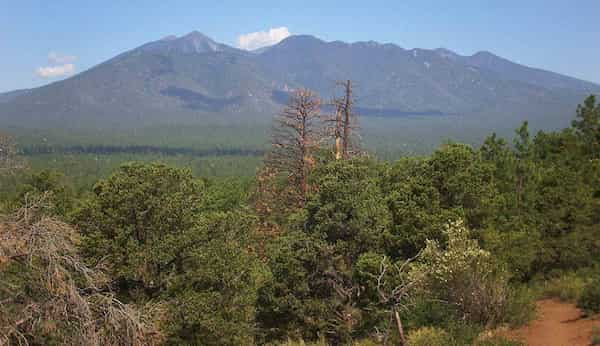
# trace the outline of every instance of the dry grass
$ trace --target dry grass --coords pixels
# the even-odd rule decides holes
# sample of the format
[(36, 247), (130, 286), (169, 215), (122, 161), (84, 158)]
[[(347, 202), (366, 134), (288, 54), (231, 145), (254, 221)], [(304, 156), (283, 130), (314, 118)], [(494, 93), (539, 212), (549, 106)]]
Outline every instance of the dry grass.
[(43, 210), (48, 206), (45, 202), (47, 195), (35, 201), (31, 201), (13, 215), (0, 221), (0, 275), (7, 278), (0, 283), (0, 345), (7, 344), (27, 345), (33, 340), (39, 341), (48, 338), (66, 344), (89, 345), (145, 345), (158, 343), (160, 336), (147, 318), (137, 310), (117, 300), (110, 290), (108, 277), (100, 269), (87, 267), (77, 254), (78, 232), (67, 224), (45, 215)]

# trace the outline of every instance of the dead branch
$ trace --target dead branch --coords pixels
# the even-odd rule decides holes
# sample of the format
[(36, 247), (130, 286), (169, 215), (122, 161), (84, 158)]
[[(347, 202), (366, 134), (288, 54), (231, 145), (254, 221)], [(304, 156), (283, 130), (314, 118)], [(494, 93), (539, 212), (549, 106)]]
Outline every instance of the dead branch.
[[(399, 266), (395, 264), (390, 264), (385, 256), (381, 260), (379, 273), (376, 278), (377, 285), (376, 287), (381, 304), (389, 308), (390, 315), (390, 319), (395, 320), (400, 340), (402, 346), (406, 344), (403, 326), (400, 314), (401, 311), (405, 311), (412, 304), (413, 296), (416, 286), (422, 281), (423, 277), (419, 275), (417, 276), (409, 276), (407, 270), (408, 265), (420, 256), (421, 252), (414, 257), (408, 259)], [(385, 279), (391, 275), (395, 283), (390, 285)], [(395, 273), (388, 273), (390, 266), (395, 269)]]
[(358, 132), (357, 116), (353, 110), (355, 101), (353, 94), (353, 86), (351, 80), (337, 82), (336, 85), (343, 88), (343, 96), (334, 98), (331, 103), (334, 109), (334, 115), (326, 117), (326, 122), (328, 123), (327, 132), (328, 136), (333, 137), (335, 155), (336, 159), (347, 159), (359, 153), (359, 147), (357, 138)]
[(288, 105), (276, 118), (274, 127), (272, 131), (272, 147), (265, 159), (265, 163), (268, 168), (287, 177), (295, 195), (295, 203), (301, 206), (305, 203), (309, 188), (308, 183), (308, 175), (314, 164), (313, 154), (320, 141), (320, 136), (317, 125), (320, 121), (320, 113), (321, 99), (310, 90), (300, 89), (293, 94)]
[[(7, 279), (0, 282), (2, 301), (0, 308), (0, 345), (7, 344), (28, 345), (31, 341), (37, 343), (50, 335), (67, 344), (90, 345), (145, 345), (158, 343), (160, 339), (148, 317), (132, 307), (122, 303), (110, 293), (109, 278), (100, 269), (88, 267), (79, 257), (77, 251), (79, 233), (67, 224), (47, 216), (43, 212), (47, 207), (47, 193), (36, 200), (26, 201), (25, 206), (10, 217), (0, 222), (0, 274)], [(15, 275), (14, 267), (20, 269)]]

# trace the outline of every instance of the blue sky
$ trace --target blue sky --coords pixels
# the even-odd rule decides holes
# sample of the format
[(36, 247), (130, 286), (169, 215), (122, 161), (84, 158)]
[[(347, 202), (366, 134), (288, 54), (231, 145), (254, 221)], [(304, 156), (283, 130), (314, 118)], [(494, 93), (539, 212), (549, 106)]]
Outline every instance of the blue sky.
[(462, 54), (471, 54), (480, 50), (487, 50), (517, 62), (600, 83), (600, 0), (558, 1), (553, 0), (457, 1), (351, 1), (336, 2), (320, 1), (194, 1), (109, 1), (22, 1), (2, 0), (0, 11), (0, 92), (46, 84), (95, 65), (124, 51), (171, 34), (179, 35), (198, 30), (218, 41), (237, 46), (239, 35), (285, 26), (292, 34), (311, 34), (326, 40), (360, 41), (369, 40), (395, 43), (405, 48), (448, 48)]

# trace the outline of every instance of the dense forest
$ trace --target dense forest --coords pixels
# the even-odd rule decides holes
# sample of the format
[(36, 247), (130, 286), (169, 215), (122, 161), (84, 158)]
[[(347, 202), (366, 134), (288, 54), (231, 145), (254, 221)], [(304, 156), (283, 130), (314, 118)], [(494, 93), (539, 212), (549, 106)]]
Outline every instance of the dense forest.
[[(345, 82), (342, 95), (332, 102), (333, 115), (323, 116), (323, 101), (311, 91), (299, 90), (274, 121), (271, 148), (266, 151), (255, 178), (218, 178), (193, 175), (192, 170), (155, 162), (125, 163), (87, 189), (78, 187), (59, 172), (32, 165), (6, 134), (0, 137), (0, 344), (31, 345), (255, 345), (520, 345), (496, 331), (521, 325), (534, 318), (536, 298), (553, 297), (574, 302), (590, 315), (600, 312), (600, 105), (592, 95), (577, 108), (571, 127), (559, 131), (531, 134), (525, 121), (510, 141), (492, 134), (478, 147), (448, 141), (430, 155), (384, 161), (365, 151), (360, 145), (359, 120), (353, 111), (351, 82)], [(117, 150), (110, 146), (69, 147), (75, 152), (105, 153)], [(153, 154), (162, 148), (132, 146), (129, 153)], [(257, 156), (263, 153), (250, 149), (242, 155)]]

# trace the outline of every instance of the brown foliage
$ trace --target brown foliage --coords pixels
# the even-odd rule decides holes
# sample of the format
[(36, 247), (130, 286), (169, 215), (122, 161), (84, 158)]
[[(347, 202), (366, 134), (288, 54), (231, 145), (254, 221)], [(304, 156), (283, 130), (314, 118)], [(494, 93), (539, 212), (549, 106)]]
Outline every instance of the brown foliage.
[(295, 92), (289, 103), (276, 118), (272, 138), (272, 147), (265, 159), (266, 166), (280, 174), (285, 174), (291, 185), (294, 202), (299, 205), (305, 204), (308, 189), (308, 175), (314, 164), (313, 154), (319, 143), (321, 137), (316, 124), (321, 121), (320, 114), (321, 99), (310, 90), (302, 89)]
[(281, 199), (281, 188), (276, 185), (277, 172), (273, 169), (269, 167), (264, 167), (257, 173), (257, 184), (254, 201), (254, 207), (259, 217), (259, 222), (258, 227), (262, 236), (270, 237), (278, 235), (280, 231), (278, 224), (271, 216), (275, 214), (279, 214), (278, 210), (283, 206), (282, 204), (277, 202)]
[(159, 343), (160, 337), (143, 313), (117, 300), (108, 287), (109, 280), (100, 269), (87, 267), (77, 254), (78, 232), (67, 224), (44, 215), (46, 195), (39, 199), (28, 203), (11, 217), (0, 223), (0, 275), (3, 279), (0, 283), (0, 344), (44, 344), (50, 340), (64, 344), (91, 345), (149, 345)]
[(310, 187), (308, 181), (309, 174), (315, 163), (314, 154), (318, 147), (322, 137), (318, 126), (321, 121), (320, 109), (321, 101), (319, 97), (310, 90), (300, 89), (293, 94), (288, 104), (281, 113), (276, 116), (272, 135), (271, 148), (264, 158), (264, 166), (257, 175), (257, 188), (255, 196), (254, 206), (259, 218), (261, 233), (267, 236), (272, 236), (279, 233), (280, 220), (278, 218), (288, 214), (292, 210), (305, 204)]

